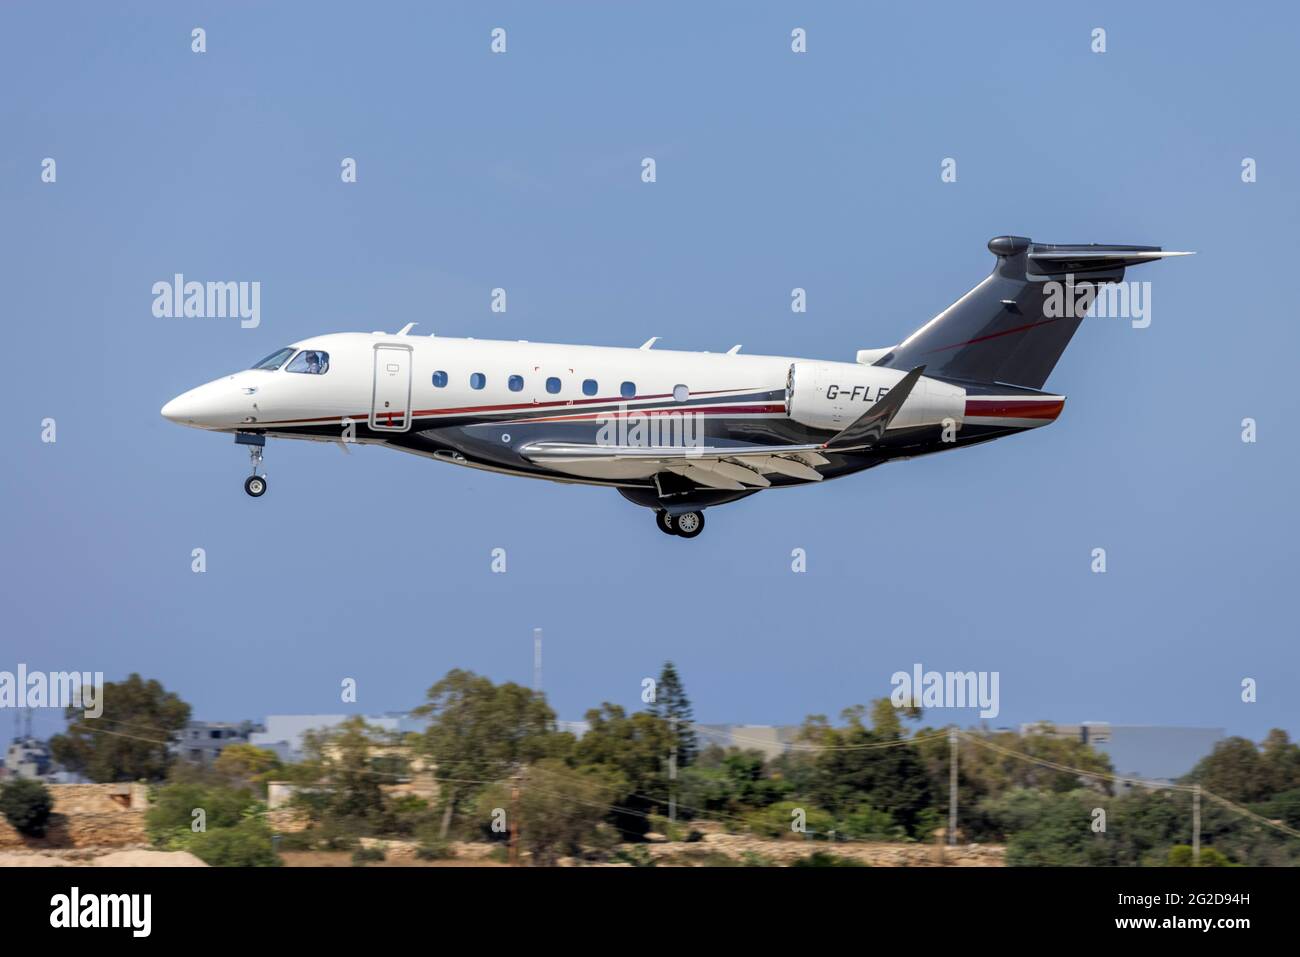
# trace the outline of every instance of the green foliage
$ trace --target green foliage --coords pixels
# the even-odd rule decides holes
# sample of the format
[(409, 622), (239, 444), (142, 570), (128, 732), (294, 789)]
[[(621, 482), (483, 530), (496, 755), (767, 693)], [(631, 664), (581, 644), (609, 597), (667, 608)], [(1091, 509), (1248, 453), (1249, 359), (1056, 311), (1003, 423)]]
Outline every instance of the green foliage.
[(1273, 795), (1269, 800), (1255, 804), (1251, 809), (1262, 816), (1271, 820), (1278, 820), (1294, 829), (1300, 829), (1300, 788), (1292, 788)]
[(1245, 738), (1231, 737), (1219, 742), (1212, 753), (1202, 760), (1183, 780), (1202, 784), (1207, 790), (1237, 803), (1255, 803), (1266, 802), (1278, 795), (1300, 787), (1300, 747), (1290, 741), (1285, 730), (1272, 729), (1260, 747)]
[(628, 847), (620, 849), (614, 853), (613, 859), (618, 862), (628, 864), (634, 867), (656, 867), (656, 862), (645, 845), (633, 845)]
[(472, 804), (482, 785), (467, 782), (502, 780), (519, 766), (546, 757), (562, 757), (572, 748), (573, 736), (555, 732), (555, 715), (541, 695), (512, 682), (495, 685), (488, 679), (456, 668), (428, 690), (427, 703), (414, 712), (432, 719), (420, 740), (420, 748), (435, 767), (442, 795), (444, 816), (443, 837), (453, 815), (463, 814)]
[(259, 818), (248, 818), (233, 827), (221, 828), (194, 835), (189, 844), (190, 851), (211, 866), (234, 867), (258, 867), (279, 866), (281, 862), (274, 848), (272, 831)]
[[(835, 827), (836, 834), (840, 839), (879, 841), (890, 841), (905, 840), (907, 836), (905, 829), (898, 825), (888, 812), (878, 810), (867, 804), (863, 804), (838, 821)], [(932, 813), (930, 808), (921, 813)]]
[(1187, 845), (1175, 845), (1169, 849), (1166, 864), (1173, 867), (1189, 867), (1193, 866), (1208, 867), (1228, 867), (1233, 865), (1225, 855), (1211, 847), (1202, 847), (1200, 853), (1200, 862), (1198, 866), (1194, 862), (1194, 852), (1192, 847)]
[(627, 839), (640, 837), (649, 831), (648, 816), (652, 811), (666, 809), (669, 786), (667, 760), (673, 737), (666, 721), (648, 712), (639, 712), (629, 716), (621, 707), (606, 702), (601, 709), (588, 710), (586, 717), (590, 728), (574, 747), (575, 760), (580, 764), (605, 767), (618, 773), (625, 783), (625, 790), (613, 801), (618, 807), (611, 812), (611, 822)]
[(796, 860), (789, 866), (796, 867), (864, 867), (868, 866), (863, 862), (853, 859), (821, 851), (817, 851), (805, 857)]
[(172, 760), (169, 747), (172, 736), (190, 720), (191, 707), (155, 680), (146, 681), (133, 672), (124, 682), (106, 682), (103, 689), (103, 714), (98, 718), (87, 718), (81, 709), (70, 707), (64, 712), (68, 722), (67, 732), (50, 738), (51, 756), (67, 769), (81, 773), (95, 782), (159, 781), (163, 779)]
[(371, 751), (375, 731), (359, 717), (354, 716), (343, 723), (329, 737), (328, 779), (332, 797), (328, 810), (337, 817), (366, 820), (384, 805), (384, 796), (380, 786), (382, 779), (372, 764)]
[(734, 867), (741, 866), (741, 861), (719, 850), (704, 848), (692, 848), (662, 856), (657, 859), (657, 866), (704, 867)]
[(259, 748), (251, 744), (241, 742), (227, 745), (213, 763), (213, 773), (225, 779), (233, 786), (250, 787), (263, 797), (266, 793), (266, 782), (275, 778), (282, 771), (282, 764), (277, 754), (271, 750)]
[(433, 840), (423, 841), (418, 845), (414, 855), (420, 860), (443, 860), (455, 857), (455, 852), (447, 842), (434, 839)]
[(1064, 866), (1103, 865), (1113, 863), (1114, 845), (1105, 841), (1105, 835), (1093, 832), (1091, 826), (1094, 797), (1087, 792), (1064, 794), (1020, 789), (1009, 795), (991, 801), (988, 808), (993, 818), (1010, 831), (1005, 862), (1010, 866)]
[(52, 798), (46, 786), (37, 780), (17, 778), (0, 785), (0, 811), (11, 826), (21, 834), (31, 837), (44, 837), (52, 809)]
[(315, 849), (315, 839), (309, 830), (280, 833), (276, 835), (279, 839), (279, 850), (284, 852), (291, 851), (309, 851)]
[[(496, 808), (505, 811), (508, 827), (511, 815), (517, 815), (521, 848), (529, 854), (534, 864), (553, 865), (565, 856), (580, 856), (593, 839), (614, 798), (626, 788), (626, 783), (618, 773), (602, 767), (571, 768), (557, 759), (541, 759), (524, 770), (516, 782), (503, 782), (480, 793), (474, 817), (481, 822), (486, 837), (501, 839), (504, 835), (490, 831)], [(518, 786), (517, 799), (511, 792)]]
[(655, 686), (655, 698), (649, 710), (674, 730), (677, 748), (677, 766), (679, 770), (692, 766), (698, 752), (698, 743), (693, 724), (693, 712), (679, 674), (671, 661), (666, 661)]
[[(752, 833), (771, 838), (805, 838), (826, 839), (835, 826), (835, 820), (829, 812), (791, 800), (782, 802), (748, 813), (743, 819), (746, 826)], [(803, 812), (805, 830), (801, 833), (793, 829), (797, 811)]]
[(378, 835), (399, 838), (427, 835), (438, 827), (437, 815), (426, 800), (414, 795), (403, 795), (395, 797), (385, 796), (382, 805), (372, 817), (373, 831)]
[(375, 846), (368, 847), (358, 847), (352, 854), (351, 861), (354, 866), (363, 866), (367, 863), (383, 861), (386, 859), (386, 854), (383, 848)]
[(245, 818), (246, 812), (257, 804), (256, 798), (248, 788), (236, 789), (228, 786), (197, 781), (177, 781), (155, 789), (151, 805), (145, 816), (146, 828), (152, 841), (159, 846), (186, 847), (195, 820), (194, 811), (200, 808), (204, 813), (204, 827), (209, 830), (236, 826)]
[(864, 803), (887, 813), (908, 834), (914, 834), (922, 812), (932, 804), (932, 787), (920, 752), (915, 745), (879, 746), (899, 740), (901, 729), (891, 707), (874, 708), (882, 727), (878, 729), (866, 729), (861, 720), (865, 708), (848, 708), (843, 714), (847, 727), (834, 729), (819, 715), (806, 720), (801, 736), (802, 740), (825, 749), (815, 753), (810, 764), (800, 768), (799, 793), (804, 794), (816, 805), (844, 819)]

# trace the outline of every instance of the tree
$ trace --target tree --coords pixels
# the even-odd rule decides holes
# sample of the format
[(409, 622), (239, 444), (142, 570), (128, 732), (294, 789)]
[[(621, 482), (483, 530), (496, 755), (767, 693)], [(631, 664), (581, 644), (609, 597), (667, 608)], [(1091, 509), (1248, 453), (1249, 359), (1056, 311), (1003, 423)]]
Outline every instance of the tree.
[(555, 716), (542, 695), (512, 682), (497, 685), (475, 673), (455, 668), (428, 690), (428, 701), (413, 713), (431, 717), (419, 745), (435, 766), (435, 776), (439, 783), (443, 816), (440, 834), (445, 839), (454, 814), (465, 813), (484, 784), (505, 778), (518, 767), (546, 756), (560, 756), (572, 746), (572, 736), (555, 731)]
[(234, 827), (216, 829), (195, 835), (188, 849), (210, 866), (239, 867), (256, 867), (279, 866), (281, 861), (274, 848), (272, 832), (262, 819), (252, 817), (242, 821)]
[(0, 811), (8, 822), (21, 834), (31, 837), (43, 837), (52, 809), (52, 798), (47, 788), (39, 781), (19, 777), (0, 786)]
[(694, 761), (698, 753), (697, 735), (694, 729), (692, 708), (677, 670), (671, 661), (665, 661), (656, 685), (654, 700), (649, 710), (653, 714), (668, 723), (669, 727), (675, 729), (678, 768), (688, 768)]
[(147, 830), (155, 844), (162, 846), (173, 844), (179, 847), (186, 846), (194, 833), (195, 811), (201, 809), (204, 829), (216, 829), (233, 827), (239, 824), (256, 802), (250, 790), (186, 780), (172, 782), (158, 789), (145, 816)]
[(1300, 747), (1290, 741), (1287, 732), (1281, 729), (1271, 729), (1260, 747), (1262, 761), (1267, 775), (1270, 794), (1275, 794), (1300, 787)]
[(506, 811), (506, 823), (517, 825), (521, 848), (530, 853), (533, 863), (544, 866), (555, 865), (561, 857), (579, 855), (584, 847), (596, 842), (599, 831), (613, 801), (627, 789), (626, 781), (615, 771), (607, 767), (589, 766), (572, 768), (555, 758), (544, 758), (523, 769), (518, 778), (518, 801), (512, 799), (513, 782), (502, 782), (483, 791), (478, 798), (476, 817), (486, 824), (491, 821), (497, 808)]
[(1273, 792), (1269, 770), (1254, 743), (1242, 737), (1230, 737), (1217, 743), (1211, 754), (1202, 759), (1186, 777), (1187, 781), (1200, 783), (1208, 790), (1237, 803), (1251, 803), (1264, 800)]
[(343, 818), (364, 819), (383, 807), (384, 795), (380, 787), (381, 781), (374, 771), (371, 758), (372, 737), (378, 730), (367, 725), (361, 717), (353, 716), (342, 723), (328, 738), (329, 755), (326, 760), (332, 797), (329, 807), (332, 813)]
[(921, 814), (932, 802), (931, 780), (917, 746), (901, 739), (901, 728), (892, 708), (872, 707), (882, 726), (879, 730), (866, 728), (862, 721), (867, 709), (857, 705), (841, 713), (847, 727), (838, 729), (830, 727), (823, 716), (810, 716), (800, 734), (800, 740), (820, 747), (802, 776), (800, 791), (815, 804), (842, 820), (848, 819), (864, 805), (886, 813), (909, 833), (914, 833), (922, 819)]
[(256, 788), (259, 794), (266, 794), (266, 782), (273, 777), (283, 768), (279, 756), (273, 751), (247, 743), (237, 743), (227, 746), (213, 763), (213, 772), (236, 785), (245, 785)]
[(578, 764), (601, 765), (619, 772), (627, 783), (627, 790), (617, 802), (619, 809), (613, 812), (613, 824), (626, 836), (639, 837), (649, 831), (649, 813), (657, 808), (666, 809), (668, 801), (668, 755), (674, 739), (670, 727), (665, 720), (647, 711), (638, 712), (629, 716), (622, 707), (607, 702), (599, 709), (591, 709), (585, 714), (589, 728), (573, 749)]
[(172, 760), (169, 748), (173, 735), (184, 727), (190, 718), (190, 706), (155, 680), (146, 681), (133, 672), (123, 683), (106, 682), (103, 691), (103, 714), (97, 718), (86, 717), (81, 709), (70, 707), (64, 712), (69, 724), (66, 733), (51, 737), (50, 747), (53, 758), (68, 769), (83, 774), (98, 783), (143, 780), (155, 781), (163, 779)]

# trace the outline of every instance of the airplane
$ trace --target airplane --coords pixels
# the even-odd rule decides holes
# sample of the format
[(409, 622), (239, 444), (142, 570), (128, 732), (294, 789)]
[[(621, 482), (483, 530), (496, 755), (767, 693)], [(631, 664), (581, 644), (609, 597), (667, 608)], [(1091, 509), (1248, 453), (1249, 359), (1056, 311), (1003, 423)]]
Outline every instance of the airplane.
[(314, 337), (283, 347), (247, 369), (188, 390), (161, 407), (164, 418), (186, 426), (227, 433), (249, 448), (252, 474), (243, 483), (248, 496), (261, 497), (269, 485), (259, 470), (267, 437), (381, 445), (443, 462), (517, 476), (614, 488), (632, 503), (652, 509), (663, 533), (694, 539), (704, 528), (704, 510), (770, 489), (806, 485), (863, 471), (887, 462), (967, 447), (1050, 424), (1060, 416), (1066, 397), (1041, 389), (1088, 310), (1061, 296), (1121, 282), (1127, 267), (1183, 254), (1152, 246), (1038, 244), (1025, 237), (999, 236), (987, 243), (996, 261), (990, 276), (895, 346), (858, 351), (855, 363), (741, 354), (739, 344), (721, 354), (654, 349), (657, 336), (636, 349), (411, 335), (412, 322), (398, 332), (340, 333)]

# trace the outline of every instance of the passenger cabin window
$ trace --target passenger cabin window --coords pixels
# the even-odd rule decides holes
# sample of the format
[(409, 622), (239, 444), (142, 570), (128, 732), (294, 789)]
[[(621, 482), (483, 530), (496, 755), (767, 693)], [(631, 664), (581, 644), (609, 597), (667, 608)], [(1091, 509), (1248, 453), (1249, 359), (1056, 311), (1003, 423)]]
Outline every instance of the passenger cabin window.
[(475, 372), (470, 377), (470, 384), (472, 389), (479, 390), (484, 389), (486, 382), (485, 374), (479, 372)]
[(286, 371), (291, 373), (322, 374), (328, 371), (329, 363), (328, 353), (317, 350), (304, 350), (297, 355), (287, 367)]
[(561, 380), (557, 377), (548, 377), (546, 381), (546, 391), (551, 394), (558, 394), (561, 389)]
[(621, 384), (620, 391), (620, 395), (626, 399), (635, 398), (637, 390), (635, 383), (626, 381)]
[(587, 396), (595, 396), (598, 391), (598, 384), (596, 380), (592, 379), (585, 379), (582, 385), (583, 394)]
[(446, 371), (439, 370), (434, 372), (432, 376), (432, 383), (435, 388), (443, 388), (447, 386), (448, 382), (448, 375)]
[(273, 371), (279, 369), (289, 358), (294, 352), (293, 348), (287, 347), (276, 351), (258, 362), (251, 368), (257, 370)]
[(674, 400), (679, 403), (685, 403), (689, 397), (689, 390), (687, 386), (683, 384), (678, 384), (674, 386), (673, 393)]
[(518, 375), (511, 375), (508, 380), (508, 387), (510, 391), (517, 392), (521, 391), (524, 386), (524, 380), (522, 376)]

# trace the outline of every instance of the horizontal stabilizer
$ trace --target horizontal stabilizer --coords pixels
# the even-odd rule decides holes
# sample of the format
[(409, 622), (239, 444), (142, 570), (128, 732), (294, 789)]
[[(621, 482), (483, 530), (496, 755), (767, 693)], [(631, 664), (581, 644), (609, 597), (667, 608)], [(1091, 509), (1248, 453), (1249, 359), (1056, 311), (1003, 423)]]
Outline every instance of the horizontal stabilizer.
[(1093, 245), (1031, 245), (1028, 257), (1030, 272), (1045, 275), (1067, 273), (1085, 274), (1094, 271), (1134, 266), (1164, 258), (1195, 255), (1191, 252), (1162, 250), (1158, 247), (1120, 246)]
[(925, 363), (931, 377), (969, 382), (1008, 384), (1041, 390), (1083, 319), (1083, 314), (1060, 313), (1054, 304), (1059, 300), (1058, 284), (1110, 284), (1123, 280), (1127, 268), (1168, 258), (1192, 255), (1186, 252), (1164, 251), (1158, 246), (1037, 243), (1023, 236), (999, 236), (989, 241), (988, 248), (997, 258), (992, 274), (872, 364), (903, 371)]

